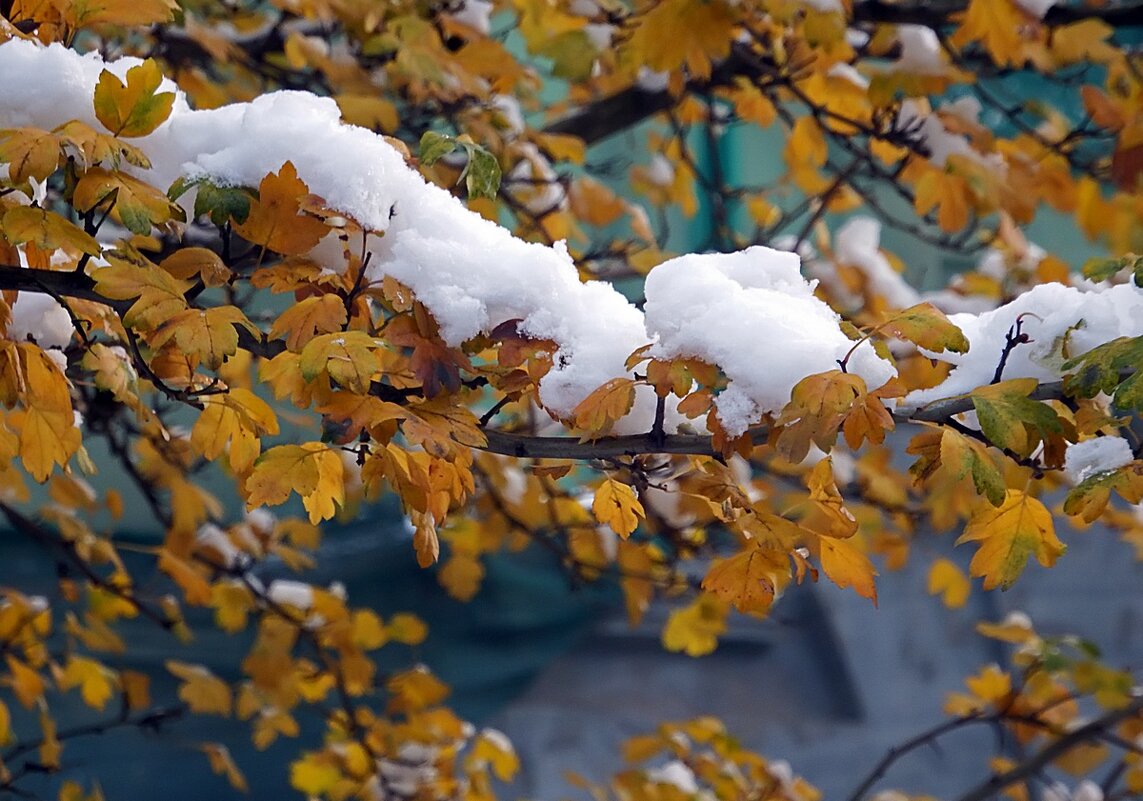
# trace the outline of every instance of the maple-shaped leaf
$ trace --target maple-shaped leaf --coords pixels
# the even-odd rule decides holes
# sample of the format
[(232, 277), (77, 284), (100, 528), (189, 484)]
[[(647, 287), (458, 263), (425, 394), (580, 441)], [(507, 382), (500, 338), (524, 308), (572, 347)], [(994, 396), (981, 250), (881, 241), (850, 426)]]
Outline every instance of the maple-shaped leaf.
[(251, 509), (261, 506), (275, 506), (285, 501), (292, 491), (302, 497), (312, 523), (332, 517), (336, 511), (336, 506), (344, 503), (344, 466), (338, 453), (323, 443), (311, 442), (300, 445), (279, 445), (265, 452), (257, 459), (246, 483), (247, 507)]
[(228, 357), (235, 355), (238, 348), (238, 334), (236, 326), (242, 326), (257, 337), (261, 332), (249, 321), (241, 310), (233, 306), (219, 306), (207, 309), (185, 309), (171, 316), (153, 336), (151, 342), (153, 348), (160, 349), (173, 340), (180, 353), (198, 360), (211, 369), (218, 369)]
[(102, 710), (114, 693), (117, 682), (115, 673), (101, 663), (89, 658), (73, 655), (68, 660), (59, 681), (60, 689), (66, 690), (79, 686), (85, 703), (92, 708)]
[(973, 203), (970, 187), (964, 176), (950, 170), (956, 162), (955, 154), (949, 157), (949, 167), (943, 170), (935, 169), (925, 170), (917, 182), (914, 203), (916, 212), (921, 215), (927, 215), (936, 208), (938, 224), (943, 231), (950, 233), (961, 231), (968, 224)]
[(111, 254), (107, 254), (109, 266), (98, 268), (92, 272), (97, 293), (113, 300), (123, 300), (138, 299), (128, 310), (122, 319), (125, 325), (143, 330), (155, 330), (188, 307), (184, 295), (190, 288), (190, 284), (176, 279), (156, 265), (143, 266)]
[(235, 224), (235, 231), (250, 242), (286, 256), (302, 254), (312, 249), (331, 230), (324, 222), (301, 211), (302, 205), (309, 194), (308, 186), (299, 178), (292, 162), (286, 161), (277, 174), (268, 174), (260, 183), (257, 198), (251, 201), (249, 214), (244, 222)]
[(875, 578), (878, 573), (868, 558), (851, 539), (840, 539), (828, 536), (817, 536), (820, 563), (823, 571), (838, 587), (844, 589), (852, 586), (855, 592), (877, 604), (877, 596)]
[(1009, 588), (1021, 573), (1030, 557), (1034, 556), (1042, 566), (1051, 567), (1067, 548), (1056, 536), (1051, 515), (1041, 502), (1021, 491), (1009, 489), (1002, 504), (998, 508), (986, 507), (974, 514), (956, 544), (967, 542), (980, 542), (979, 546), (970, 563), (970, 575), (984, 578), (984, 589)]
[(91, 255), (98, 255), (102, 249), (96, 240), (73, 223), (52, 211), (30, 206), (17, 206), (6, 211), (0, 224), (0, 231), (11, 245), (30, 243), (42, 250), (50, 252), (63, 248)]
[(714, 651), (718, 644), (718, 637), (726, 632), (726, 619), (730, 605), (713, 594), (702, 593), (691, 604), (671, 611), (662, 632), (661, 641), (665, 649), (672, 652), (683, 652), (692, 657), (704, 656)]
[(634, 402), (635, 394), (635, 383), (632, 378), (618, 377), (610, 380), (592, 392), (577, 405), (572, 413), (572, 419), (577, 429), (581, 429), (590, 438), (604, 436), (609, 433), (614, 424), (629, 412)]
[(36, 128), (16, 128), (0, 130), (0, 163), (7, 163), (10, 179), (16, 184), (22, 184), (30, 178), (37, 181), (43, 181), (57, 169), (61, 159), (64, 140), (59, 134)]
[(226, 452), (232, 470), (240, 474), (248, 470), (261, 451), (260, 437), (265, 434), (276, 435), (280, 430), (272, 408), (251, 391), (241, 388), (232, 388), (226, 393), (202, 397), (204, 407), (191, 431), (191, 444), (200, 455), (212, 461)]
[(697, 359), (678, 358), (671, 360), (652, 359), (647, 363), (646, 373), (648, 382), (655, 388), (656, 394), (663, 398), (672, 393), (681, 399), (691, 393), (696, 383), (701, 386), (715, 388), (723, 384), (721, 371), (717, 367)]
[(957, 565), (948, 559), (942, 558), (933, 561), (928, 575), (927, 590), (930, 595), (941, 595), (942, 602), (947, 608), (958, 609), (964, 606), (970, 594), (971, 585), (968, 579)]
[(229, 716), (232, 710), (233, 700), (230, 688), (226, 683), (214, 675), (205, 667), (174, 660), (169, 660), (164, 663), (168, 671), (183, 682), (178, 691), (178, 696), (187, 703), (193, 713), (214, 714)]
[(269, 335), (272, 339), (286, 335), (286, 345), (289, 350), (298, 351), (317, 334), (324, 334), (342, 330), (348, 319), (345, 303), (340, 297), (334, 294), (326, 294), (303, 299), (286, 310), (275, 320)]
[(1063, 369), (1067, 372), (1064, 388), (1069, 395), (1090, 398), (1101, 392), (1111, 395), (1114, 406), (1123, 411), (1143, 411), (1143, 348), (1143, 337), (1122, 337), (1100, 345), (1077, 358), (1066, 362)]
[(73, 0), (58, 6), (70, 28), (86, 27), (100, 24), (107, 24), (121, 26), (145, 26), (157, 23), (170, 22), (178, 8), (176, 0)]
[(165, 194), (124, 172), (107, 170), (98, 166), (87, 170), (74, 189), (73, 204), (78, 211), (85, 212), (100, 206), (111, 209), (112, 216), (132, 232), (143, 235), (149, 234), (152, 226), (161, 225), (171, 220), (185, 221), (181, 207), (169, 200)]
[(833, 447), (839, 430), (847, 415), (858, 400), (866, 396), (866, 384), (860, 376), (837, 370), (807, 376), (797, 383), (791, 393), (791, 400), (783, 409), (777, 422), (782, 428), (777, 441), (777, 448), (790, 462), (799, 463), (805, 459), (812, 443), (827, 452)]
[(380, 372), (382, 365), (377, 352), (380, 346), (378, 340), (361, 331), (348, 331), (319, 335), (310, 340), (302, 350), (298, 364), (304, 381), (311, 382), (324, 372), (346, 389), (362, 394), (367, 393), (375, 375)]
[(700, 0), (667, 0), (652, 5), (647, 13), (635, 17), (636, 25), (624, 54), (636, 62), (656, 71), (671, 71), (685, 64), (690, 74), (700, 77), (710, 76), (711, 61), (723, 59), (729, 54), (735, 17), (731, 4), (718, 0), (707, 2)]
[(449, 347), (440, 339), (436, 322), (421, 304), (414, 304), (412, 314), (400, 316), (390, 322), (385, 331), (386, 339), (393, 344), (413, 349), (409, 360), (409, 367), (421, 382), (426, 397), (433, 398), (444, 393), (456, 393), (462, 385), (461, 370), (472, 369), (469, 360), (459, 349)]
[(169, 117), (175, 98), (174, 92), (157, 92), (164, 78), (158, 64), (152, 59), (147, 59), (143, 63), (128, 70), (125, 83), (107, 69), (103, 70), (96, 86), (94, 97), (94, 109), (98, 119), (114, 136), (133, 137), (144, 136), (152, 132)]
[(645, 517), (646, 513), (633, 488), (628, 485), (613, 479), (606, 479), (595, 491), (592, 506), (592, 511), (598, 521), (607, 525), (625, 540), (638, 526), (640, 519)]
[(1021, 32), (1030, 22), (1030, 18), (1011, 0), (970, 0), (960, 25), (950, 39), (959, 48), (973, 41), (980, 41), (998, 66), (1020, 66), (1023, 62), (1023, 40)]
[(54, 361), (40, 348), (30, 343), (21, 343), (17, 346), (25, 387), (23, 394), (24, 409), (17, 409), (10, 413), (8, 422), (19, 435), (19, 452), (22, 464), (35, 480), (43, 484), (57, 465), (64, 466), (82, 445), (82, 433), (76, 426), (67, 379)]
[(43, 696), (46, 684), (43, 678), (36, 670), (14, 655), (10, 653), (5, 655), (9, 675), (5, 677), (6, 683), (11, 689), (22, 706), (29, 709)]
[(977, 414), (982, 432), (992, 443), (1022, 456), (1028, 456), (1041, 442), (1048, 443), (1054, 436), (1058, 438), (1063, 432), (1061, 420), (1051, 406), (1027, 397), (1040, 385), (1035, 378), (1022, 378), (1002, 382), (978, 388), (969, 394)]
[(879, 328), (887, 331), (897, 337), (908, 341), (927, 351), (938, 353), (948, 350), (957, 353), (966, 353), (969, 349), (969, 341), (958, 327), (950, 321), (946, 315), (930, 303), (925, 302), (892, 314)]
[(999, 506), (1004, 500), (1006, 487), (1003, 476), (984, 445), (950, 428), (945, 428), (939, 432), (940, 439), (939, 448), (941, 464), (958, 479), (970, 475), (977, 492), (984, 496), (995, 506)]
[(233, 274), (218, 254), (208, 248), (200, 247), (182, 247), (160, 262), (160, 266), (166, 271), (179, 280), (192, 280), (198, 276), (206, 287), (217, 287), (227, 285)]
[(342, 771), (333, 755), (324, 753), (307, 753), (300, 759), (290, 764), (290, 783), (292, 787), (308, 797), (315, 798), (323, 796), (343, 779)]
[(54, 129), (66, 143), (68, 151), (74, 151), (85, 168), (100, 164), (116, 169), (125, 161), (129, 164), (145, 169), (151, 169), (151, 162), (144, 152), (130, 143), (92, 127), (78, 120), (72, 120)]
[(739, 612), (761, 614), (767, 613), (776, 596), (781, 592), (791, 579), (791, 564), (786, 552), (778, 548), (764, 545), (752, 540), (743, 551), (731, 557), (717, 561), (708, 571), (702, 582), (702, 589), (715, 595), (734, 606)]
[(1087, 523), (1093, 522), (1101, 516), (1110, 501), (1110, 494), (1113, 489), (1130, 504), (1138, 504), (1143, 501), (1143, 462), (1136, 461), (1115, 470), (1096, 473), (1075, 486), (1067, 495), (1063, 508), (1066, 515), (1073, 516), (1079, 515)]

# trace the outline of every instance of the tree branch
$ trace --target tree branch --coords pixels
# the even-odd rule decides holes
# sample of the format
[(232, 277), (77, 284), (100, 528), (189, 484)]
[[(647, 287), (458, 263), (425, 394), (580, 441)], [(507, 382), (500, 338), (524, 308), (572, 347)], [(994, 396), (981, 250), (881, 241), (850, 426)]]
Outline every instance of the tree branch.
[[(954, 17), (967, 9), (968, 0), (893, 2), (889, 0), (858, 0), (854, 5), (852, 16), (854, 22), (913, 24), (934, 28), (956, 24)], [(1082, 5), (1054, 5), (1049, 8), (1043, 20), (1044, 24), (1051, 26), (1065, 25), (1087, 19), (1099, 19), (1116, 28), (1143, 26), (1143, 3), (1134, 2), (1110, 7), (1098, 7)]]

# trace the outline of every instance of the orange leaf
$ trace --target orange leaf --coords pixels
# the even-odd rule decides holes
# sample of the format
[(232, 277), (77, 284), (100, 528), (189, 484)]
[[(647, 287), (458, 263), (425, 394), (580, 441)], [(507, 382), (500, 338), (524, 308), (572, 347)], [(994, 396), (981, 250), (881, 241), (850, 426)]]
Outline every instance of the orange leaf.
[(294, 165), (288, 160), (276, 174), (270, 173), (260, 182), (258, 198), (252, 201), (249, 215), (244, 222), (235, 226), (235, 231), (252, 243), (262, 246), (283, 255), (300, 255), (312, 249), (331, 230), (323, 222), (311, 216), (300, 213), (301, 205), (309, 193), (307, 185), (298, 178)]

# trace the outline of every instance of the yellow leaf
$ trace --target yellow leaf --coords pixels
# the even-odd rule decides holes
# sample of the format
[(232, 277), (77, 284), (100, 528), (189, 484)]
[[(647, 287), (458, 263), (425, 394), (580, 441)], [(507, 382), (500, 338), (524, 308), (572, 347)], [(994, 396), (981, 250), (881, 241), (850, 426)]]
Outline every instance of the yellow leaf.
[(168, 671), (184, 682), (179, 688), (178, 696), (190, 706), (191, 712), (229, 716), (232, 708), (232, 696), (230, 688), (225, 682), (215, 676), (204, 667), (168, 659), (165, 664)]
[(19, 432), (21, 461), (24, 467), (35, 480), (41, 483), (47, 480), (56, 465), (64, 466), (82, 443), (81, 431), (75, 427), (74, 415), (70, 408), (64, 410), (32, 407), (25, 410), (16, 410), (10, 414), (9, 421)]
[(17, 658), (8, 653), (6, 660), (10, 675), (4, 680), (12, 689), (17, 698), (24, 707), (30, 709), (43, 695), (45, 688), (45, 682), (39, 673)]
[(388, 642), (389, 636), (380, 617), (371, 610), (364, 609), (354, 611), (351, 620), (353, 644), (365, 651), (374, 650), (383, 646)]
[(220, 581), (211, 586), (211, 604), (215, 610), (215, 621), (221, 630), (231, 633), (243, 630), (247, 624), (248, 613), (254, 609), (255, 603), (254, 596), (246, 585), (236, 581)]
[(1021, 31), (1030, 21), (1027, 15), (1022, 12), (1012, 0), (970, 0), (960, 27), (953, 33), (952, 42), (959, 48), (972, 41), (981, 41), (995, 63), (1000, 66), (1020, 66), (1023, 62), (1023, 42)]
[(410, 613), (395, 613), (390, 619), (387, 628), (389, 638), (396, 642), (413, 646), (421, 644), (426, 638), (428, 631), (428, 627), (420, 618)]
[(165, 547), (159, 550), (158, 567), (164, 572), (182, 589), (187, 603), (197, 606), (205, 606), (210, 604), (212, 600), (212, 591), (209, 583), (203, 576), (195, 566), (177, 556)]
[(471, 755), (467, 758), (473, 763), (490, 765), (495, 776), (501, 781), (507, 782), (511, 781), (518, 771), (520, 766), (519, 759), (511, 743), (505, 735), (496, 729), (484, 729), (477, 737), (473, 745)]
[(822, 536), (818, 538), (821, 566), (826, 575), (843, 590), (851, 585), (858, 594), (870, 600), (876, 605), (877, 597), (875, 582), (876, 570), (868, 558), (857, 547), (851, 539), (838, 539)]
[(199, 747), (206, 754), (212, 770), (216, 774), (225, 776), (232, 787), (242, 792), (247, 792), (248, 788), (245, 778), (234, 762), (226, 746), (215, 743), (204, 743)]
[(125, 314), (123, 320), (125, 325), (142, 330), (155, 330), (188, 307), (184, 295), (192, 286), (187, 282), (179, 281), (164, 270), (153, 264), (141, 265), (108, 255), (110, 266), (99, 268), (92, 273), (98, 294), (113, 300), (123, 300), (138, 299)]
[(348, 318), (345, 303), (340, 297), (333, 293), (307, 298), (293, 305), (281, 314), (273, 324), (269, 336), (274, 339), (285, 335), (287, 348), (292, 351), (299, 351), (317, 334), (324, 334), (342, 330)]
[(200, 361), (211, 369), (218, 369), (226, 359), (236, 354), (238, 347), (238, 333), (235, 326), (243, 326), (257, 337), (260, 333), (240, 309), (233, 306), (221, 306), (207, 309), (185, 309), (171, 316), (153, 336), (151, 345), (158, 350), (173, 340), (180, 353)]
[(0, 131), (0, 163), (8, 163), (10, 179), (16, 184), (22, 184), (30, 178), (42, 182), (57, 169), (62, 154), (63, 138), (56, 133), (34, 128), (14, 128)]
[(120, 674), (120, 681), (128, 709), (135, 711), (145, 709), (150, 706), (150, 676), (141, 672), (129, 670), (123, 670)]
[(640, 519), (645, 517), (645, 511), (632, 487), (613, 479), (607, 479), (595, 491), (592, 507), (592, 511), (598, 521), (608, 526), (625, 540), (637, 527)]
[(934, 561), (930, 569), (928, 580), (928, 592), (932, 595), (941, 594), (944, 605), (951, 609), (957, 609), (963, 607), (969, 596), (971, 586), (969, 581), (957, 565), (950, 560), (942, 558)]
[(325, 793), (338, 783), (342, 777), (341, 771), (331, 756), (324, 753), (307, 753), (303, 758), (292, 763), (290, 767), (290, 782), (293, 787), (307, 796), (316, 797)]
[(441, 567), (438, 573), (438, 580), (452, 598), (462, 601), (469, 601), (477, 594), (485, 573), (483, 565), (479, 559), (469, 554), (453, 552)]
[(311, 442), (301, 445), (283, 445), (272, 448), (257, 459), (246, 485), (248, 509), (282, 504), (292, 491), (301, 496), (312, 524), (333, 517), (337, 506), (344, 502), (344, 466), (338, 453), (321, 442)]
[(676, 652), (683, 651), (693, 657), (703, 656), (714, 651), (717, 646), (717, 637), (726, 631), (726, 618), (730, 605), (713, 595), (704, 593), (688, 606), (672, 610), (662, 633), (662, 644), (669, 651)]
[(965, 683), (968, 688), (976, 697), (985, 702), (1000, 707), (1006, 703), (1012, 688), (1010, 675), (993, 664), (983, 668), (979, 674), (965, 678)]
[(422, 666), (404, 672), (398, 673), (388, 680), (386, 688), (390, 695), (388, 709), (390, 713), (405, 713), (418, 711), (436, 705), (446, 698), (451, 690)]
[(178, 280), (189, 280), (198, 276), (207, 287), (225, 286), (233, 274), (218, 254), (204, 247), (182, 247), (161, 261), (160, 266)]
[(85, 657), (71, 656), (68, 661), (60, 681), (60, 688), (66, 691), (79, 685), (84, 702), (90, 707), (102, 710), (113, 694), (115, 674), (99, 662)]
[(805, 459), (812, 443), (827, 453), (834, 446), (838, 432), (850, 411), (867, 393), (864, 380), (859, 375), (834, 370), (808, 376), (797, 383), (791, 393), (791, 400), (783, 409), (777, 422), (782, 428), (777, 440), (777, 448), (790, 462), (799, 463)]
[(346, 390), (360, 394), (367, 394), (374, 376), (383, 368), (377, 353), (379, 345), (376, 339), (361, 331), (325, 333), (314, 337), (303, 347), (298, 364), (302, 377), (307, 382), (313, 382), (324, 371)]
[(776, 548), (762, 546), (752, 540), (745, 550), (731, 557), (716, 562), (707, 573), (702, 582), (702, 588), (734, 606), (739, 612), (764, 614), (768, 611), (776, 596), (790, 580), (790, 561), (785, 552)]
[(136, 234), (147, 235), (153, 226), (161, 225), (171, 220), (184, 221), (185, 216), (181, 207), (169, 199), (166, 194), (124, 172), (107, 170), (100, 167), (93, 167), (86, 172), (76, 185), (72, 203), (78, 211), (86, 212), (97, 208), (111, 208), (112, 217)]
[(635, 385), (632, 379), (620, 377), (611, 379), (591, 393), (574, 408), (572, 415), (575, 426), (591, 436), (604, 436), (610, 431), (615, 422), (626, 415), (632, 407), (635, 396)]
[(321, 220), (301, 212), (302, 201), (308, 196), (308, 186), (298, 178), (294, 165), (287, 160), (277, 174), (270, 173), (260, 182), (258, 198), (251, 202), (249, 215), (244, 222), (235, 226), (236, 232), (249, 241), (286, 256), (302, 254), (312, 249), (331, 230)]
[(1029, 557), (1034, 556), (1041, 565), (1050, 568), (1067, 549), (1056, 536), (1051, 515), (1041, 502), (1018, 490), (1008, 489), (1003, 503), (998, 507), (985, 507), (974, 515), (956, 544), (967, 542), (980, 542), (979, 547), (970, 564), (970, 575), (983, 578), (986, 591), (999, 586), (1003, 589), (1009, 588), (1023, 570)]
[(735, 16), (729, 4), (720, 0), (664, 0), (649, 6), (649, 11), (635, 18), (636, 26), (628, 46), (628, 52), (634, 61), (656, 71), (671, 71), (685, 64), (690, 73), (698, 77), (710, 76), (711, 61), (725, 58), (729, 53)]
[(233, 388), (226, 393), (207, 396), (202, 399), (204, 408), (191, 430), (191, 445), (205, 458), (213, 461), (226, 452), (232, 470), (240, 474), (247, 471), (261, 452), (261, 435), (278, 435), (279, 427), (275, 414), (268, 404), (248, 389)]
[(30, 206), (17, 206), (7, 210), (0, 225), (0, 230), (11, 245), (30, 243), (43, 250), (51, 252), (61, 248), (65, 248), (91, 255), (98, 255), (102, 249), (97, 241), (74, 224), (52, 211)]
[(144, 26), (172, 21), (174, 12), (179, 8), (174, 0), (71, 0), (71, 2), (58, 4), (72, 27), (82, 27), (100, 24), (109, 24), (123, 26)]
[(153, 59), (148, 59), (141, 64), (128, 70), (126, 84), (108, 70), (103, 70), (95, 90), (94, 105), (96, 115), (100, 122), (115, 136), (134, 137), (147, 135), (156, 129), (170, 114), (175, 97), (173, 92), (156, 93), (163, 80), (161, 69)]

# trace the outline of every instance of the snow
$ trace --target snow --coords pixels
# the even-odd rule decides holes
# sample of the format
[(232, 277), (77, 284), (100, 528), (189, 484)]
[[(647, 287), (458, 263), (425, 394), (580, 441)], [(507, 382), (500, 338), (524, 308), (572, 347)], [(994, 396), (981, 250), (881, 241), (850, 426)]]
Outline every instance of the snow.
[(925, 26), (909, 24), (897, 25), (896, 33), (901, 49), (899, 57), (893, 66), (896, 70), (924, 75), (942, 74), (947, 68), (941, 57), (941, 49), (939, 39), (933, 30)]
[(1016, 5), (1025, 11), (1029, 15), (1042, 20), (1052, 6), (1056, 5), (1058, 0), (1015, 0)]
[(290, 606), (302, 611), (308, 611), (313, 604), (314, 595), (312, 586), (305, 583), (291, 580), (275, 579), (269, 585), (266, 592), (267, 598), (272, 602), (280, 606)]
[(949, 376), (936, 387), (911, 393), (904, 399), (904, 406), (919, 406), (938, 399), (966, 393), (991, 381), (1005, 343), (1005, 335), (1021, 316), (1023, 332), (1032, 339), (1029, 343), (1017, 345), (1010, 353), (1002, 378), (1007, 379), (1028, 377), (1047, 382), (1059, 379), (1063, 362), (1119, 337), (1143, 336), (1143, 290), (1129, 283), (1110, 287), (1079, 288), (1050, 283), (1037, 286), (997, 309), (979, 314), (962, 313), (950, 315), (950, 320), (961, 329), (971, 343), (967, 353), (926, 353), (932, 358), (956, 365)]
[[(63, 349), (69, 344), (75, 330), (67, 310), (49, 295), (27, 292), (19, 292), (11, 308), (12, 317), (7, 328), (7, 339), (19, 342), (31, 340), (45, 349)], [(26, 266), (21, 258), (21, 266)]]
[(1105, 436), (1069, 444), (1065, 453), (1064, 471), (1071, 481), (1077, 484), (1096, 474), (1112, 471), (1131, 463), (1134, 457), (1130, 444), (1126, 439), (1116, 436)]
[(891, 265), (879, 248), (881, 225), (876, 219), (864, 216), (857, 216), (848, 220), (837, 232), (834, 239), (834, 255), (840, 263), (852, 265), (863, 273), (871, 290), (882, 297), (892, 306), (899, 309), (907, 308), (920, 302), (920, 296)]
[[(812, 293), (815, 285), (805, 281), (799, 270), (800, 258), (791, 253), (758, 246), (734, 254), (681, 256), (661, 264), (650, 273), (645, 284), (647, 333), (657, 339), (651, 354), (657, 358), (696, 357), (720, 366), (730, 381), (716, 401), (721, 423), (731, 435), (741, 434), (766, 412), (777, 412), (788, 402), (793, 386), (807, 375), (837, 369), (837, 364), (855, 344), (839, 329), (839, 316)], [(861, 375), (871, 389), (880, 386), (895, 374), (891, 366), (877, 356), (870, 342), (858, 346), (849, 361), (849, 371)]]
[[(728, 255), (688, 255), (663, 263), (648, 274), (644, 314), (606, 282), (583, 282), (563, 242), (550, 246), (525, 241), (469, 210), (445, 190), (427, 183), (382, 136), (342, 123), (335, 101), (301, 92), (279, 92), (215, 110), (194, 111), (179, 94), (170, 118), (151, 135), (133, 140), (152, 160), (153, 170), (136, 172), (162, 190), (182, 176), (204, 176), (222, 184), (254, 186), (289, 160), (310, 189), (336, 210), (385, 235), (372, 238), (369, 280), (390, 276), (408, 286), (439, 323), (442, 339), (452, 347), (513, 320), (524, 335), (554, 340), (559, 348), (552, 369), (540, 383), (540, 399), (548, 411), (564, 419), (592, 391), (614, 377), (630, 375), (624, 363), (629, 354), (651, 341), (655, 357), (696, 356), (721, 367), (730, 383), (716, 401), (721, 424), (733, 435), (787, 404), (791, 388), (806, 375), (834, 369), (853, 344), (840, 330), (838, 315), (813, 295), (814, 285), (801, 278), (798, 255), (759, 247)], [(1143, 334), (1143, 294), (1131, 284), (1095, 291), (1046, 284), (994, 311), (953, 316), (974, 345), (967, 354), (933, 354), (956, 365), (942, 386), (909, 396), (913, 404), (965, 392), (990, 381), (1007, 331), (1019, 314), (1026, 313), (1024, 329), (1034, 341), (1014, 349), (1004, 377), (1058, 378), (1062, 358), (1058, 340), (1070, 330), (1068, 354), (1074, 356), (1114, 337)], [(96, 126), (91, 98), (104, 66), (121, 77), (139, 61), (126, 58), (105, 64), (94, 54), (83, 56), (59, 46), (13, 40), (0, 45), (0, 126), (54, 127), (76, 117)], [(863, 270), (876, 290), (900, 306), (913, 300), (878, 249), (877, 222), (858, 219), (846, 224), (835, 241), (838, 255)], [(20, 295), (10, 336), (33, 335), (44, 346), (68, 344), (71, 333), (50, 299)], [(901, 119), (917, 124), (938, 165), (955, 152), (991, 165), (992, 159), (973, 150), (964, 136), (950, 133), (924, 105), (906, 100)], [(848, 367), (875, 389), (895, 373), (867, 343), (856, 348)], [(641, 386), (632, 413), (615, 427), (616, 434), (648, 430), (654, 412), (654, 393)], [(332, 234), (310, 254), (331, 270), (343, 269), (339, 245)], [(973, 116), (966, 103), (945, 113)], [(544, 172), (542, 164), (531, 164), (532, 176)], [(669, 426), (681, 420), (668, 408)], [(179, 201), (194, 204), (190, 192)]]
[[(901, 102), (896, 129), (913, 131), (917, 141), (929, 151), (929, 160), (935, 166), (943, 168), (951, 155), (963, 156), (991, 170), (1006, 170), (1006, 164), (999, 154), (983, 154), (971, 146), (966, 136), (948, 130), (937, 115), (928, 110), (927, 103), (911, 98)], [(955, 115), (963, 120), (972, 107), (966, 103), (962, 105), (952, 104), (942, 107), (942, 111)]]
[(802, 0), (803, 4), (813, 8), (818, 11), (827, 13), (832, 12), (844, 13), (845, 9), (840, 0)]
[(662, 766), (648, 770), (647, 775), (648, 780), (652, 782), (671, 785), (686, 794), (692, 795), (698, 793), (699, 789), (694, 772), (684, 763), (679, 760), (671, 760)]
[(447, 14), (452, 20), (468, 26), (486, 37), (490, 31), (490, 18), (494, 7), (492, 2), (485, 0), (464, 0), (459, 9), (452, 11)]

